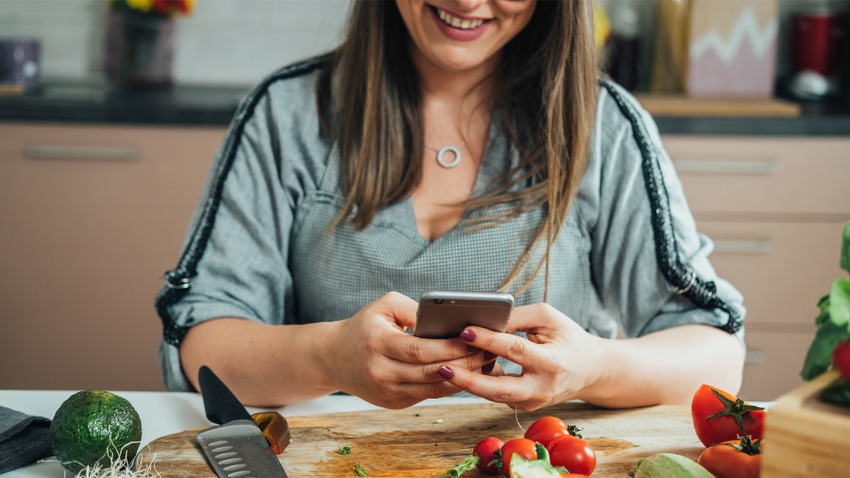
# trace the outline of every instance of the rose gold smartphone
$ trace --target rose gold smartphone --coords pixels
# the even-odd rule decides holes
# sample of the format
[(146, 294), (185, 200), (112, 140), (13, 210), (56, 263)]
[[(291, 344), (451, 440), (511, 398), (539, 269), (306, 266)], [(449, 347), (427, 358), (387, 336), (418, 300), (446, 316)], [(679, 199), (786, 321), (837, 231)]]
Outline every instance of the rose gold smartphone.
[(414, 335), (418, 337), (429, 338), (451, 338), (458, 337), (465, 327), (472, 325), (484, 327), (499, 332), (505, 331), (514, 303), (514, 299), (511, 294), (495, 292), (427, 291), (420, 296), (417, 314), (417, 322)]

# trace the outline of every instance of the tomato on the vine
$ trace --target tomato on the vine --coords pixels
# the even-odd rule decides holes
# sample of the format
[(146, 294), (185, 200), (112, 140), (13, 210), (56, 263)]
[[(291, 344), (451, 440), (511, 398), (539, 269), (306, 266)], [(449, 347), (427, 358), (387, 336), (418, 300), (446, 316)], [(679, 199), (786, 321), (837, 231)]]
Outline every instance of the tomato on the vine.
[(537, 453), (536, 442), (526, 438), (514, 438), (509, 440), (501, 447), (502, 467), (502, 472), (505, 477), (510, 477), (510, 462), (513, 455), (517, 454), (529, 460), (536, 460), (538, 456)]
[(545, 416), (538, 419), (531, 424), (525, 432), (524, 437), (533, 441), (540, 443), (548, 449), (550, 442), (557, 438), (565, 435), (569, 435), (568, 427), (561, 419), (553, 416)]
[(691, 411), (694, 428), (697, 436), (706, 447), (731, 440), (735, 440), (742, 435), (742, 427), (753, 440), (757, 440), (763, 436), (766, 413), (761, 407), (754, 406), (720, 389), (703, 384), (694, 395), (691, 404)]
[[(760, 473), (761, 455), (759, 451), (760, 442), (756, 442), (755, 449), (747, 449), (747, 445), (742, 444), (742, 440), (731, 440), (707, 447), (698, 458), (697, 462), (717, 478), (758, 478)], [(753, 443), (748, 444), (752, 447)]]
[(494, 437), (488, 437), (481, 440), (473, 449), (473, 455), (478, 457), (479, 461), (476, 466), (482, 473), (489, 474), (495, 474), (499, 473), (500, 467), (489, 464), (498, 458), (496, 454), (502, 447), (504, 443), (501, 439)]
[(550, 461), (553, 466), (563, 466), (572, 474), (579, 474), (590, 475), (596, 467), (596, 454), (590, 445), (583, 439), (568, 434), (556, 438), (551, 442), (547, 448), (550, 455)]

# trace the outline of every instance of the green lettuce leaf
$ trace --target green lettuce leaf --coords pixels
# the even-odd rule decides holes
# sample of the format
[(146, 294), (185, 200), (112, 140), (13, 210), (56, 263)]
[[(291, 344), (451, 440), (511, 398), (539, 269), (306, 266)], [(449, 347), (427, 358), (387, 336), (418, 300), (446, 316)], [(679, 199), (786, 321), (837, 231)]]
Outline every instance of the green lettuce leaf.
[(843, 233), (843, 237), (841, 253), (840, 264), (841, 268), (850, 273), (850, 220), (845, 225)]
[(804, 364), (801, 375), (804, 380), (811, 380), (825, 372), (829, 368), (831, 361), (831, 353), (837, 343), (841, 340), (846, 340), (850, 339), (850, 333), (845, 325), (837, 325), (831, 320), (826, 320), (818, 329), (811, 345), (804, 360)]
[(830, 292), (828, 309), (830, 321), (837, 326), (843, 326), (850, 331), (850, 278), (846, 279), (841, 279), (834, 281)]

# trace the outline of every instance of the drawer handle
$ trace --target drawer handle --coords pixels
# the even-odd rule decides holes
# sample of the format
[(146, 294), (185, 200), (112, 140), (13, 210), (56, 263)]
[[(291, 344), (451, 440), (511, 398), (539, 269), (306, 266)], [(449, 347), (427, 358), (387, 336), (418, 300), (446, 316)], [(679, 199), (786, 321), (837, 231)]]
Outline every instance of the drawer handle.
[(714, 240), (714, 252), (719, 253), (725, 253), (764, 254), (772, 252), (772, 243), (768, 240)]
[(674, 166), (678, 173), (714, 174), (763, 174), (761, 175), (775, 174), (778, 170), (778, 163), (774, 160), (673, 160)]
[(33, 146), (25, 146), (24, 153), (26, 157), (36, 159), (64, 159), (87, 160), (122, 161), (133, 161), (139, 159), (141, 153), (138, 148), (130, 147), (110, 147), (90, 146), (86, 147), (68, 146), (31, 145)]

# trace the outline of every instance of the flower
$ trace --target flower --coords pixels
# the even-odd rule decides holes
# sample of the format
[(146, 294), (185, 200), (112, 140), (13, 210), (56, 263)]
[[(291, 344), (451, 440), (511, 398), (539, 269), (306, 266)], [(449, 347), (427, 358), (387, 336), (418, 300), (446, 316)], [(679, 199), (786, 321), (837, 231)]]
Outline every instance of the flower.
[(188, 14), (193, 11), (195, 0), (108, 0), (111, 7), (116, 10), (120, 10), (144, 14), (154, 16), (171, 16), (179, 14)]

